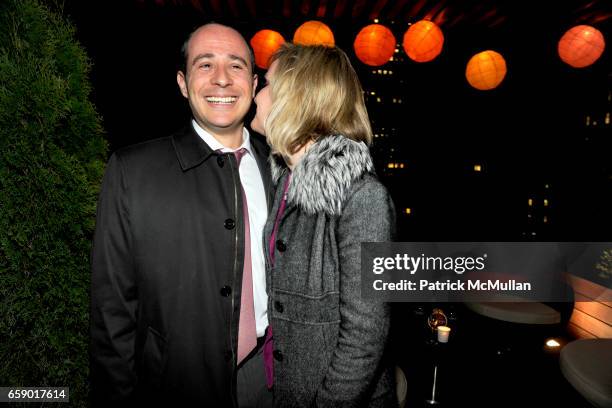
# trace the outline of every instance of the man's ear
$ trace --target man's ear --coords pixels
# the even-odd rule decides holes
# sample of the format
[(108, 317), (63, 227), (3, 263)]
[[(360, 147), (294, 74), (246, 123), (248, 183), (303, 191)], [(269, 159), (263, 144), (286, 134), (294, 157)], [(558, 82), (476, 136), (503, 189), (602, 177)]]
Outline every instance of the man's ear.
[(252, 98), (254, 98), (256, 94), (258, 82), (258, 78), (257, 74), (254, 74), (253, 77)]
[(189, 97), (186, 83), (186, 79), (184, 74), (180, 69), (177, 73), (177, 83), (183, 96), (187, 99)]

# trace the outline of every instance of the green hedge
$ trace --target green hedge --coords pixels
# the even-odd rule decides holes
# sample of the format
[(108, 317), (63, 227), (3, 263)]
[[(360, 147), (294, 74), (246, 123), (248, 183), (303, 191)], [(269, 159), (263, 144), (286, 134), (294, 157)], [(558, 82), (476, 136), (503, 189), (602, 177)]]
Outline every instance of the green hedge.
[(88, 367), (89, 256), (95, 217), (95, 206), (107, 151), (100, 119), (89, 99), (90, 87), (88, 80), (89, 62), (85, 52), (75, 39), (74, 28), (59, 15), (35, 0), (1, 0), (0, 5), (0, 360), (0, 386), (70, 386), (71, 406), (86, 406)]

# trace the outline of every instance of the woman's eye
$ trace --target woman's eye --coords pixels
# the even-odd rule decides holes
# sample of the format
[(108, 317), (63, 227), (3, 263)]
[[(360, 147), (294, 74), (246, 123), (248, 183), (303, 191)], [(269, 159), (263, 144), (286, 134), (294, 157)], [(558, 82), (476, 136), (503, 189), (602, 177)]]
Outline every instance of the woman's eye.
[(241, 70), (242, 68), (242, 66), (238, 65), (233, 65), (232, 68), (236, 70)]

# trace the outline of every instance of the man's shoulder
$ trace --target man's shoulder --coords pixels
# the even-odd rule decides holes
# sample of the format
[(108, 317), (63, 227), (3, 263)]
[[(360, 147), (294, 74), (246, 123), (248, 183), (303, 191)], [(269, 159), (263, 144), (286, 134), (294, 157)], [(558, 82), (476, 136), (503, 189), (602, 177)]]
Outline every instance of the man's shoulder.
[(189, 130), (187, 128), (183, 128), (167, 136), (157, 138), (133, 144), (119, 148), (113, 154), (122, 160), (133, 161), (159, 159), (170, 155), (175, 156), (174, 139)]
[(126, 158), (134, 158), (158, 153), (166, 151), (172, 144), (171, 140), (173, 136), (166, 136), (133, 144), (117, 149), (114, 154)]

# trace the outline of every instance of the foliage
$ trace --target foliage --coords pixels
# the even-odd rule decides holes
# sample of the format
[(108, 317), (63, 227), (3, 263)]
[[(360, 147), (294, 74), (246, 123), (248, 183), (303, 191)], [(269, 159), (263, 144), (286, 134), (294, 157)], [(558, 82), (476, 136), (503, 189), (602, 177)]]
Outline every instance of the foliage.
[(88, 354), (89, 254), (95, 219), (95, 206), (107, 150), (99, 117), (89, 99), (90, 87), (88, 80), (89, 62), (84, 50), (75, 39), (75, 29), (58, 14), (36, 0), (5, 0), (0, 3), (0, 344), (0, 384), (7, 386), (69, 386), (72, 406), (86, 406), (87, 396)]

